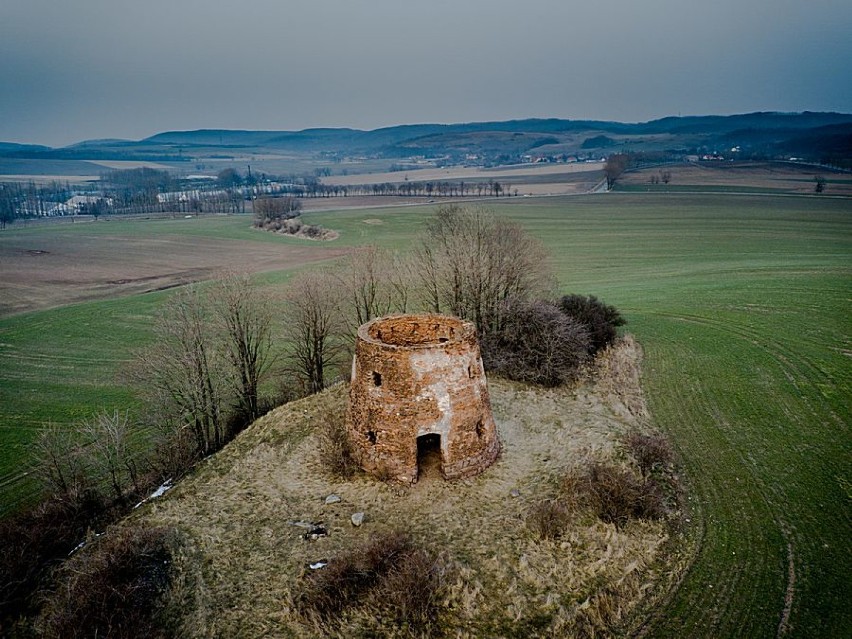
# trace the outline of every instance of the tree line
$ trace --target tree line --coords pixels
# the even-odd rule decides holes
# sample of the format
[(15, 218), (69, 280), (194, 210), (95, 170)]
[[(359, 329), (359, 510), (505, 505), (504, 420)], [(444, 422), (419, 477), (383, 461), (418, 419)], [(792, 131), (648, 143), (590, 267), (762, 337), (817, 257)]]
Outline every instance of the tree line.
[(31, 181), (26, 183), (18, 182), (6, 182), (0, 183), (0, 228), (4, 228), (17, 219), (45, 216), (51, 214), (51, 209), (68, 200), (74, 192), (68, 182), (54, 181), (41, 185)]
[[(345, 185), (324, 184), (319, 176), (274, 176), (249, 172), (245, 175), (231, 167), (219, 172), (214, 180), (201, 181), (178, 178), (168, 171), (143, 167), (132, 169), (107, 171), (100, 175), (99, 185), (73, 188), (68, 183), (53, 182), (41, 186), (34, 183), (0, 183), (0, 229), (18, 219), (68, 215), (89, 215), (97, 218), (102, 215), (199, 214), (241, 214), (247, 212), (247, 202), (280, 196), (296, 198), (322, 198), (356, 196), (432, 197), (495, 197), (517, 195), (519, 191), (492, 179), (485, 181), (404, 181), (400, 183)], [(75, 202), (67, 204), (74, 195), (82, 196)]]

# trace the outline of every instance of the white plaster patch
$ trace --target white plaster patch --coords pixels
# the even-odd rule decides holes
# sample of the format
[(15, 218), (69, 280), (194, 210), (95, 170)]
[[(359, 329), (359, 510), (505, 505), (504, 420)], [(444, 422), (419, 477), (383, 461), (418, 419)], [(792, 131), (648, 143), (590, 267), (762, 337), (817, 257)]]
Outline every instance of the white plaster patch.
[(448, 449), (451, 420), (453, 412), (450, 394), (446, 382), (436, 382), (427, 387), (418, 397), (421, 398), (434, 401), (441, 414), (440, 418), (431, 424), (421, 426), (418, 430), (417, 437), (428, 434), (437, 434), (441, 435), (441, 447), (443, 452), (446, 453)]

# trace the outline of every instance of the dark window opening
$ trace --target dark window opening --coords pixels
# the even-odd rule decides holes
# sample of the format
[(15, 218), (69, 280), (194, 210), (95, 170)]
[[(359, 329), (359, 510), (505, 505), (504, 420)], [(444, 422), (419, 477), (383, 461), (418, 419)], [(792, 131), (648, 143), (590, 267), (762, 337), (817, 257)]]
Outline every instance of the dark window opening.
[(469, 366), (468, 369), (468, 374), (470, 379), (473, 379), (474, 377), (474, 373), (473, 366)]
[(441, 444), (440, 435), (435, 433), (421, 436), (417, 438), (417, 457), (418, 477), (427, 476), (440, 476), (441, 468)]
[(475, 428), (476, 435), (481, 439), (484, 434), (484, 425), (482, 419), (481, 419), (477, 421)]
[(438, 343), (445, 343), (449, 341), (449, 338), (445, 337), (440, 337), (438, 341), (440, 342)]
[(375, 432), (371, 430), (366, 433), (367, 440), (368, 439), (371, 444), (375, 444), (377, 440), (377, 437)]
[(373, 382), (376, 387), (380, 387), (382, 384), (382, 375), (378, 372), (373, 371), (375, 372), (372, 372), (372, 376)]

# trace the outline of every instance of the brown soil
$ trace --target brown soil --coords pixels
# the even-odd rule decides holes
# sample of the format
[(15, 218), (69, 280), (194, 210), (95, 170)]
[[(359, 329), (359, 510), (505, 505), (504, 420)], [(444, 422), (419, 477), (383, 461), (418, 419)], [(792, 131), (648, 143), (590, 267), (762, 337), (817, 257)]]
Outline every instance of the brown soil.
[(702, 162), (696, 164), (667, 166), (660, 168), (652, 168), (626, 173), (618, 181), (625, 185), (649, 185), (651, 177), (665, 171), (671, 173), (670, 186), (681, 188), (688, 186), (728, 187), (734, 191), (736, 187), (751, 188), (776, 189), (795, 194), (814, 194), (815, 176), (821, 175), (832, 182), (826, 184), (824, 195), (852, 195), (852, 175), (825, 172), (815, 167), (779, 164), (759, 163)]
[[(516, 191), (520, 195), (562, 195), (583, 193), (592, 189), (603, 177), (602, 171), (603, 163), (567, 163), (563, 164), (528, 164), (487, 169), (472, 167), (435, 168), (385, 173), (323, 177), (323, 182), (332, 185), (354, 185), (411, 182), (446, 181), (457, 182), (461, 180), (471, 183), (497, 181), (505, 188), (504, 197)], [(403, 204), (423, 203), (431, 201), (444, 202), (447, 198), (400, 198), (366, 197), (364, 203), (385, 204), (397, 203)], [(325, 207), (332, 206), (338, 198), (325, 199)]]
[(162, 235), (151, 236), (55, 235), (44, 233), (37, 238), (9, 236), (0, 244), (0, 317), (85, 301), (103, 299), (163, 289), (210, 278), (218, 271), (232, 269), (259, 272), (285, 269), (343, 254), (343, 249), (325, 248), (328, 243), (306, 242), (302, 245)]
[[(457, 637), (525, 636), (604, 636), (624, 629), (632, 611), (661, 585), (661, 552), (668, 535), (663, 523), (635, 521), (620, 529), (587, 516), (575, 516), (560, 539), (539, 541), (524, 522), (531, 506), (555, 495), (560, 476), (589, 459), (619, 459), (623, 433), (643, 421), (644, 408), (638, 387), (624, 393), (613, 391), (613, 384), (603, 379), (569, 388), (547, 390), (491, 379), (491, 398), (504, 450), (499, 460), (481, 476), (451, 483), (429, 475), (409, 489), (388, 485), (361, 474), (347, 481), (330, 476), (319, 461), (317, 430), (329, 410), (343, 409), (347, 390), (343, 385), (278, 409), (261, 419), (163, 498), (151, 502), (139, 515), (149, 522), (177, 525), (193, 539), (195, 558), (184, 565), (192, 591), (180, 593), (195, 604), (187, 608), (186, 631), (190, 636), (243, 637), (395, 636), (362, 609), (350, 610), (323, 630), (308, 624), (294, 611), (292, 596), (310, 562), (325, 560), (378, 532), (405, 529), (421, 544), (443, 553), (453, 570), (443, 607), (443, 624)], [(639, 349), (629, 339), (619, 347), (621, 362), (632, 368), (619, 379), (637, 379)], [(306, 542), (300, 522), (324, 522), (330, 536)], [(348, 521), (354, 512), (366, 512), (365, 524), (356, 529)], [(325, 497), (334, 492), (343, 500), (326, 506)]]
[(322, 179), (324, 183), (335, 185), (349, 185), (395, 183), (406, 181), (449, 181), (468, 180), (473, 182), (493, 179), (499, 181), (514, 177), (533, 177), (603, 170), (603, 163), (571, 163), (569, 164), (528, 164), (488, 169), (472, 167), (429, 168), (406, 171), (370, 174), (361, 174), (342, 176), (331, 176)]

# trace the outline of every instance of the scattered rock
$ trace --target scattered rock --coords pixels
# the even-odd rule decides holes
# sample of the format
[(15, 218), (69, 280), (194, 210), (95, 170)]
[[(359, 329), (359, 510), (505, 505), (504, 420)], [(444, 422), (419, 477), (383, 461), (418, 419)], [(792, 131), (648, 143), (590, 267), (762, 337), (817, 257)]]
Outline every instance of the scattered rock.
[(364, 520), (365, 514), (364, 512), (355, 512), (351, 517), (351, 522), (353, 526), (357, 527), (361, 526)]
[(304, 539), (309, 540), (315, 540), (319, 538), (328, 536), (328, 530), (322, 522), (313, 525), (303, 536)]
[(325, 499), (325, 504), (328, 505), (340, 502), (341, 501), (341, 497), (339, 495), (335, 494), (329, 494)]
[(516, 498), (520, 496), (520, 491), (517, 489), (512, 489), (510, 492), (510, 496), (514, 498)]
[(325, 560), (320, 560), (312, 564), (311, 562), (308, 567), (312, 570), (317, 570), (322, 568), (326, 566), (328, 562)]

